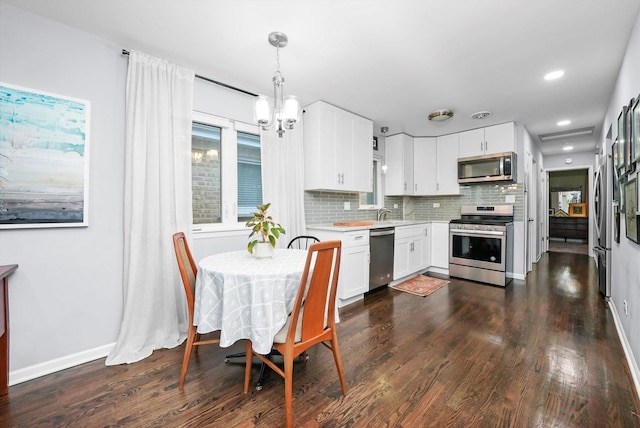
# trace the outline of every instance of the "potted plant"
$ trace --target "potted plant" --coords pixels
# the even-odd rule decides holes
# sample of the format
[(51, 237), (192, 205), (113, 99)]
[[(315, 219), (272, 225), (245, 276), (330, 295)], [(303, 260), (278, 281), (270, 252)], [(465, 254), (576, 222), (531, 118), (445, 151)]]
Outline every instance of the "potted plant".
[(267, 212), (272, 203), (268, 203), (256, 207), (258, 211), (253, 213), (253, 218), (247, 221), (245, 226), (252, 229), (248, 238), (257, 237), (250, 241), (247, 246), (249, 253), (253, 254), (255, 248), (256, 253), (256, 257), (271, 257), (277, 240), (281, 234), (285, 234), (285, 230), (280, 224), (276, 223), (273, 219)]

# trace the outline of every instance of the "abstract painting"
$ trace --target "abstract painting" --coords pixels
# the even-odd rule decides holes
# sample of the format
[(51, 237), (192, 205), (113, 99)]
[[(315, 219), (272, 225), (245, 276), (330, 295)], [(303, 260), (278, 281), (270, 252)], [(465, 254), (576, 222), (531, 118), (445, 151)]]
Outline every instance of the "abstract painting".
[(90, 102), (6, 84), (0, 82), (0, 228), (79, 227), (88, 225), (88, 195)]

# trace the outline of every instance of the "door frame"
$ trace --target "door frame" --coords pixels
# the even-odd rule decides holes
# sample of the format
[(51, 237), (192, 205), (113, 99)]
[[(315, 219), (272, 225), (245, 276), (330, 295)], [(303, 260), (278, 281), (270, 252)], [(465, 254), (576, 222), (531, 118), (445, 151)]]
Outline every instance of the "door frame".
[[(567, 167), (545, 168), (544, 171), (547, 183), (547, 187), (543, 202), (545, 217), (548, 218), (548, 201), (550, 188), (549, 173), (552, 172), (556, 172), (574, 170), (587, 170), (589, 195), (588, 205), (589, 221), (588, 242), (589, 256), (593, 258), (594, 257), (593, 248), (593, 242), (594, 217), (591, 213), (593, 212), (594, 202), (594, 165), (574, 165), (576, 166)], [(544, 239), (545, 243), (543, 251), (548, 252), (549, 244), (549, 223), (547, 220), (544, 235)]]

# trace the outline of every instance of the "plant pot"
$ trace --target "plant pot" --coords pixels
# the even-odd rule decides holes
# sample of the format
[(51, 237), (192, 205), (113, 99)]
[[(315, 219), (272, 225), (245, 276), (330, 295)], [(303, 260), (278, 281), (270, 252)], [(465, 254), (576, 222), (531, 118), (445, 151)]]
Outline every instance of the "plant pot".
[(254, 254), (256, 258), (269, 258), (273, 257), (274, 250), (274, 246), (273, 248), (270, 243), (266, 243), (258, 242), (254, 248)]

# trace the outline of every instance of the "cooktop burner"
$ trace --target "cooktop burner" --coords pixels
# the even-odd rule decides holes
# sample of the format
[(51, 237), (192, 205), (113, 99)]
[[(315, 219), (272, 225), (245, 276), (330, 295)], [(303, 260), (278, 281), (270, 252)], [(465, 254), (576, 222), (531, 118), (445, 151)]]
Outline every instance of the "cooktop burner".
[(502, 225), (507, 224), (512, 222), (512, 218), (498, 218), (494, 219), (484, 218), (463, 218), (459, 219), (454, 219), (450, 220), (450, 223), (459, 224), (473, 224), (494, 225)]
[(479, 229), (477, 228), (463, 225), (477, 225), (488, 226), (483, 230), (491, 230), (494, 228), (503, 230), (503, 227), (513, 222), (513, 205), (490, 205), (486, 206), (461, 206), (461, 219), (450, 219), (450, 224), (459, 225), (455, 227), (463, 229)]

